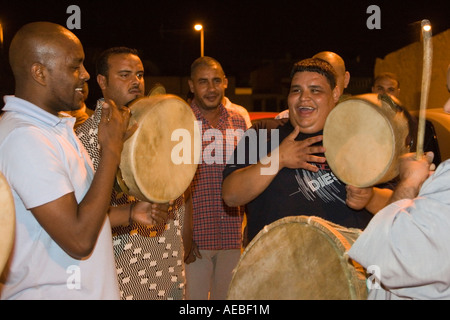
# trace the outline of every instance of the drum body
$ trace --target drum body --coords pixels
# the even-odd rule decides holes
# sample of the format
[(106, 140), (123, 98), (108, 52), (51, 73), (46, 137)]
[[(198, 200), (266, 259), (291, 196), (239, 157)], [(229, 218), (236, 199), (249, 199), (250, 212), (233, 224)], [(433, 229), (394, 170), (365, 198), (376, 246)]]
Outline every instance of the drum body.
[(365, 274), (363, 268), (348, 257), (346, 253), (359, 235), (361, 230), (344, 228), (317, 217), (297, 216), (291, 216), (279, 220), (267, 226), (252, 240), (243, 253), (234, 272), (229, 290), (228, 299), (245, 300), (289, 300), (293, 299), (310, 300), (355, 300), (367, 298), (367, 291)]
[(2, 243), (0, 247), (0, 274), (1, 274), (7, 262), (11, 252), (13, 245), (14, 240), (15, 224), (15, 209), (14, 202), (11, 190), (9, 184), (1, 172), (0, 174), (0, 202), (1, 206), (0, 211), (0, 233), (2, 237)]
[(190, 184), (196, 171), (201, 151), (200, 131), (196, 122), (196, 118), (188, 104), (176, 95), (160, 94), (138, 99), (130, 105), (131, 113), (130, 126), (138, 122), (138, 129), (124, 144), (118, 176), (118, 183), (124, 193), (135, 197), (140, 200), (158, 203), (162, 203), (174, 200), (183, 194)]
[(407, 142), (409, 131), (408, 121), (403, 111), (397, 108), (389, 97), (375, 94), (366, 94), (352, 97), (341, 102), (330, 112), (325, 123), (323, 134), (323, 144), (326, 150), (325, 156), (332, 171), (340, 180), (347, 184), (359, 187), (367, 187), (390, 181), (398, 175), (398, 157), (410, 151)]

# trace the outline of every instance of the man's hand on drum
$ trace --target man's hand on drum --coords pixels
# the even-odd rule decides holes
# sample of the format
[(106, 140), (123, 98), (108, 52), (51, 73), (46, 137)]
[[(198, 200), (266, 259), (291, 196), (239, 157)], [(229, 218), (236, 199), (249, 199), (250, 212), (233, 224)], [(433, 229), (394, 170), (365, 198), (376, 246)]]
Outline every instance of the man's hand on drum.
[(102, 107), (102, 114), (98, 132), (98, 139), (102, 152), (108, 150), (114, 153), (121, 153), (124, 141), (128, 139), (137, 129), (137, 124), (136, 124), (129, 128), (128, 127), (130, 116), (130, 109), (126, 107), (118, 107), (112, 100), (108, 100)]
[(135, 204), (132, 209), (130, 218), (134, 221), (140, 224), (145, 225), (152, 225), (165, 224), (169, 217), (169, 211), (173, 203), (172, 201), (168, 203), (160, 204), (140, 201)]
[(324, 157), (316, 156), (315, 154), (325, 153), (325, 148), (322, 146), (315, 146), (313, 145), (323, 140), (323, 136), (319, 135), (314, 137), (308, 138), (302, 141), (296, 141), (295, 139), (298, 135), (301, 129), (297, 126), (292, 133), (281, 142), (279, 149), (280, 169), (284, 167), (293, 169), (302, 168), (316, 173), (320, 168), (310, 163), (325, 163), (326, 159)]

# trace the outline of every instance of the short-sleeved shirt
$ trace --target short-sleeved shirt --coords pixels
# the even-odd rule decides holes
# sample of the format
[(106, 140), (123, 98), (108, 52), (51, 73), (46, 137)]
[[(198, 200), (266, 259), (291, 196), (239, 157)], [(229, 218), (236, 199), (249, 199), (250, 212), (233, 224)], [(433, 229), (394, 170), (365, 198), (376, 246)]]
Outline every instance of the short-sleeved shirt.
[(111, 229), (107, 216), (94, 249), (90, 256), (80, 260), (71, 257), (48, 235), (35, 218), (30, 209), (55, 200), (73, 191), (78, 203), (82, 200), (89, 188), (93, 178), (93, 168), (86, 151), (74, 134), (73, 127), (75, 119), (71, 117), (61, 117), (55, 116), (24, 100), (10, 96), (5, 98), (6, 104), (4, 108), (5, 113), (0, 120), (0, 168), (11, 187), (15, 203), (16, 218), (15, 243), (11, 258), (11, 263), (0, 283), (1, 299), (119, 299), (119, 293), (115, 273)]
[(232, 153), (239, 139), (248, 127), (242, 114), (234, 109), (227, 109), (221, 104), (219, 105), (220, 115), (218, 125), (214, 128), (203, 115), (194, 100), (191, 105), (197, 120), (201, 122), (202, 142), (202, 161), (198, 168), (191, 185), (193, 205), (193, 240), (201, 250), (220, 250), (237, 249), (241, 247), (242, 212), (240, 207), (227, 207), (222, 198), (222, 172), (229, 157)]
[[(284, 168), (280, 170), (271, 183), (259, 196), (247, 204), (248, 241), (254, 238), (258, 232), (268, 225), (283, 217), (303, 215), (310, 216), (317, 216), (342, 226), (363, 229), (372, 218), (372, 214), (365, 210), (353, 210), (346, 205), (346, 193), (345, 184), (334, 175), (327, 163), (314, 163), (320, 170), (316, 173), (302, 169), (294, 169)], [(246, 167), (258, 161), (270, 151), (276, 148), (294, 129), (288, 119), (266, 119), (256, 122), (241, 140), (240, 144), (233, 155), (233, 162), (228, 163), (224, 171), (224, 179), (233, 172), (238, 169)], [(319, 132), (312, 135), (300, 133), (295, 140), (304, 140), (310, 137), (323, 134)]]

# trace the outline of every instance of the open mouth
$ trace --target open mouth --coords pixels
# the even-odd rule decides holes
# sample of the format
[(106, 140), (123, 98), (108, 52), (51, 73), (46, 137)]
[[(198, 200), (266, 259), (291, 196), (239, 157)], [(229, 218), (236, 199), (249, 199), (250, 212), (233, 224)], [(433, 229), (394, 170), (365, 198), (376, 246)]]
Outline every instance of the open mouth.
[(80, 88), (76, 88), (75, 91), (83, 96), (84, 96), (84, 94), (83, 87), (78, 87)]
[(207, 96), (204, 98), (208, 101), (212, 102), (217, 101), (215, 100), (219, 97), (216, 95), (212, 95), (214, 96)]
[(299, 106), (301, 107), (297, 107), (297, 110), (299, 114), (308, 114), (314, 112), (316, 109), (312, 107), (304, 106)]

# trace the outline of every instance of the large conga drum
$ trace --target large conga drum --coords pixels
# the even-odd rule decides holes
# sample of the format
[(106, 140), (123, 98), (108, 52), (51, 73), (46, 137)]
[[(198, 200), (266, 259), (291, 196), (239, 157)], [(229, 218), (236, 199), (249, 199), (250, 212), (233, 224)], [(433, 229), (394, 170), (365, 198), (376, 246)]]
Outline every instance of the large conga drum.
[(361, 266), (349, 258), (346, 254), (362, 230), (345, 228), (317, 217), (299, 216), (290, 216), (279, 220), (265, 227), (249, 244), (244, 251), (234, 271), (228, 294), (228, 299), (233, 300), (358, 300), (367, 298), (367, 291), (365, 271)]
[(398, 158), (403, 154), (409, 152), (409, 123), (404, 111), (386, 95), (364, 94), (365, 95), (354, 96), (341, 102), (331, 111), (326, 120), (323, 132), (323, 145), (326, 149), (325, 156), (332, 171), (340, 180), (347, 184), (359, 187), (367, 187), (372, 186), (390, 181), (398, 175)]
[(201, 153), (201, 142), (200, 131), (195, 116), (187, 103), (177, 96), (168, 94), (159, 94), (138, 99), (129, 106), (131, 111), (130, 126), (138, 122), (138, 129), (124, 144), (117, 180), (120, 187), (124, 193), (135, 197), (140, 200), (156, 203), (163, 203), (176, 199), (183, 194), (190, 184), (195, 174)]
[(0, 234), (2, 238), (2, 243), (0, 247), (0, 274), (1, 274), (9, 258), (13, 245), (14, 240), (15, 222), (15, 209), (14, 202), (11, 190), (9, 185), (3, 174), (0, 171), (0, 202), (1, 206), (0, 211)]

